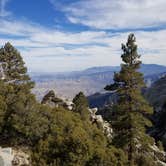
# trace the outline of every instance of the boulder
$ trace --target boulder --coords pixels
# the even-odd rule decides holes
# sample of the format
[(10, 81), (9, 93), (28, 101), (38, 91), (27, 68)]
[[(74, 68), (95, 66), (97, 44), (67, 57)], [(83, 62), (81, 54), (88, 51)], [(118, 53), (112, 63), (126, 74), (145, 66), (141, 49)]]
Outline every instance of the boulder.
[(43, 104), (49, 105), (51, 107), (59, 107), (61, 106), (70, 110), (72, 110), (73, 106), (73, 102), (59, 98), (56, 96), (54, 91), (52, 90), (50, 90), (43, 98), (41, 102)]
[(113, 129), (111, 127), (110, 123), (106, 121), (104, 121), (103, 117), (100, 115), (96, 115), (96, 114), (98, 110), (97, 108), (91, 108), (93, 109), (89, 109), (90, 115), (90, 121), (91, 119), (92, 123), (96, 123), (98, 125), (96, 126), (101, 126), (101, 127), (103, 131), (106, 135), (108, 138), (112, 138), (113, 134)]
[(20, 149), (16, 149), (9, 147), (5, 148), (1, 148), (0, 146), (0, 166), (30, 166), (30, 156), (26, 153), (24, 152)]
[(0, 166), (12, 166), (12, 161), (14, 157), (14, 155), (12, 153), (12, 148), (1, 148), (0, 146)]

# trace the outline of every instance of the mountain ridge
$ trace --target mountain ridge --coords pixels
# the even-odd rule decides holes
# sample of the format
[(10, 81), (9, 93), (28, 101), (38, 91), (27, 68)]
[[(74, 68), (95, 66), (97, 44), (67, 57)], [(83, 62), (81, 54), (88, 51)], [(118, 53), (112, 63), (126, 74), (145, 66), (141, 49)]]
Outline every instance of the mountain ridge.
[[(54, 89), (58, 96), (67, 98), (72, 99), (79, 91), (83, 91), (87, 96), (91, 95), (97, 92), (101, 92), (104, 91), (105, 86), (113, 81), (113, 78), (114, 72), (118, 72), (120, 68), (120, 66), (104, 66), (102, 67), (94, 67), (86, 69), (87, 70), (80, 71), (60, 73), (44, 73), (43, 75), (39, 73), (37, 74), (31, 74), (32, 80), (36, 81), (36, 85), (33, 91), (37, 95), (39, 99), (47, 93), (49, 89)], [(148, 86), (149, 86), (161, 76), (159, 75), (161, 75), (166, 72), (166, 66), (151, 64), (143, 64), (141, 69), (140, 71), (144, 74), (146, 82), (148, 82)]]
[[(41, 76), (54, 76), (56, 78), (70, 77), (75, 76), (80, 76), (92, 74), (106, 72), (110, 71), (114, 72), (115, 70), (115, 72), (120, 70), (120, 66), (93, 66), (95, 67), (91, 67), (83, 70), (76, 71), (60, 72), (47, 72), (43, 73), (42, 71), (42, 73), (38, 72), (29, 72), (29, 73), (31, 76), (33, 80), (35, 77), (40, 75)], [(161, 72), (161, 70), (166, 70), (166, 66), (162, 65), (154, 64), (142, 64), (141, 67), (140, 71), (144, 73), (148, 68), (148, 72), (153, 69), (155, 69), (155, 71)], [(149, 73), (145, 73), (146, 74), (150, 75), (149, 74)], [(152, 73), (154, 73), (153, 71)]]

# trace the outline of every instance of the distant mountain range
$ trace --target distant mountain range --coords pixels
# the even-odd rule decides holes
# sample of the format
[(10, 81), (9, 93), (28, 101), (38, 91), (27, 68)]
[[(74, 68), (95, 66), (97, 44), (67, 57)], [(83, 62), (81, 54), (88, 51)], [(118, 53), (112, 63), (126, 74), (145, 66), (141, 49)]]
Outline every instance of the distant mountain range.
[[(66, 72), (60, 73), (30, 73), (32, 79), (36, 82), (36, 86), (33, 91), (37, 96), (39, 100), (41, 97), (51, 89), (56, 91), (54, 92), (56, 92), (58, 96), (71, 99), (80, 91), (82, 91), (88, 96), (93, 94), (97, 92), (103, 93), (105, 85), (110, 84), (113, 80), (113, 78), (114, 72), (118, 72), (121, 68), (118, 66), (105, 66), (101, 67), (94, 67), (81, 71)], [(145, 79), (147, 83), (148, 86), (150, 86), (152, 82), (153, 82), (159, 78), (163, 73), (166, 73), (166, 66), (164, 66), (153, 64), (143, 64), (141, 67), (140, 72), (144, 73)]]

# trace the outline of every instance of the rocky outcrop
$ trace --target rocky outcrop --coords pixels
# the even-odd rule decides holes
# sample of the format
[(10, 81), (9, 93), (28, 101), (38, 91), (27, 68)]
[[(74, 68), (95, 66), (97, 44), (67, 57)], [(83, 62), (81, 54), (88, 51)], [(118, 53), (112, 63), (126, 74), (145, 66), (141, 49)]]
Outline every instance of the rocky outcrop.
[(158, 159), (157, 164), (159, 166), (166, 166), (166, 163), (159, 160)]
[(6, 64), (5, 63), (1, 63), (0, 61), (0, 79), (4, 80), (5, 79), (4, 68), (3, 70), (4, 64), (6, 67)]
[(159, 149), (157, 145), (156, 147), (155, 143), (152, 147), (151, 145), (151, 151), (152, 149), (151, 155), (155, 158), (156, 162), (159, 166), (166, 166), (166, 152), (162, 150)]
[(28, 166), (32, 165), (30, 163), (30, 156), (26, 153), (24, 152), (20, 149), (16, 149), (9, 147), (5, 148), (1, 148), (0, 146), (0, 166)]
[(12, 149), (10, 148), (1, 148), (0, 146), (0, 166), (12, 166), (12, 161), (14, 157), (14, 155), (12, 153)]
[(53, 90), (52, 90), (48, 92), (43, 98), (41, 103), (44, 104), (49, 105), (51, 107), (59, 107), (61, 106), (70, 110), (72, 110), (73, 106), (73, 103), (70, 101), (61, 99), (56, 96)]
[(108, 138), (112, 138), (113, 136), (113, 129), (111, 127), (110, 123), (106, 121), (104, 121), (103, 117), (100, 115), (96, 115), (96, 114), (98, 110), (97, 108), (92, 108), (94, 109), (89, 109), (90, 115), (90, 119), (94, 125), (95, 122), (97, 125), (97, 126), (101, 126), (102, 129), (105, 134)]

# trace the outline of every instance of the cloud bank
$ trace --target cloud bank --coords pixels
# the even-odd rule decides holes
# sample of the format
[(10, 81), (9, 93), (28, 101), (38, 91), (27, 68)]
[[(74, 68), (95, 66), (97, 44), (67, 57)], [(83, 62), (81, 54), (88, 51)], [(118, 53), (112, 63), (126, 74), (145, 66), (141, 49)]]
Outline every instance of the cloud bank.
[[(146, 30), (142, 28), (151, 26), (149, 25), (158, 26), (164, 24), (166, 17), (165, 12), (161, 17), (161, 13), (165, 2), (161, 0), (152, 3), (151, 1), (147, 0), (136, 1), (126, 0), (122, 1), (118, 0), (102, 0), (102, 4), (100, 0), (84, 0), (76, 3), (72, 3), (67, 7), (62, 5), (60, 10), (63, 10), (71, 22), (73, 22), (70, 18), (81, 19), (80, 24), (85, 24), (81, 22), (89, 20), (94, 28), (90, 28), (89, 30), (77, 32), (63, 31), (53, 28), (46, 27), (35, 22), (24, 21), (17, 19), (2, 17), (0, 17), (0, 44), (1, 46), (8, 41), (18, 48), (23, 56), (30, 71), (56, 72), (61, 71), (67, 71), (84, 69), (88, 67), (97, 66), (114, 65), (120, 65), (121, 61), (121, 43), (125, 43), (129, 33), (135, 33), (139, 50), (142, 55), (142, 59), (143, 63), (153, 63), (166, 65), (166, 28), (160, 28), (157, 30)], [(105, 29), (111, 28), (115, 28), (115, 27), (123, 29), (124, 28), (136, 28), (141, 27), (141, 29), (135, 29), (128, 31), (106, 31)], [(140, 10), (141, 5), (143, 12), (146, 7), (149, 12), (149, 16), (145, 14), (145, 18), (143, 18), (143, 14)], [(152, 11), (156, 10), (156, 13), (150, 12), (150, 7)], [(126, 17), (122, 10), (127, 12)], [(137, 17), (136, 10), (140, 17)], [(96, 23), (96, 20), (102, 24)], [(123, 13), (125, 16), (120, 17)], [(68, 14), (70, 10), (72, 14)], [(98, 13), (96, 17), (94, 13)], [(153, 22), (157, 19), (156, 23)], [(96, 28), (100, 28), (97, 31)], [(135, 21), (134, 18), (137, 18)]]
[(135, 29), (142, 28), (159, 27), (162, 25), (166, 25), (166, 9), (165, 11), (166, 1), (164, 0), (158, 0), (156, 1), (148, 0), (97, 0), (82, 0), (71, 4), (71, 5), (62, 8), (63, 11), (65, 11), (68, 18), (71, 22), (77, 24), (82, 24), (91, 27), (99, 29)]

